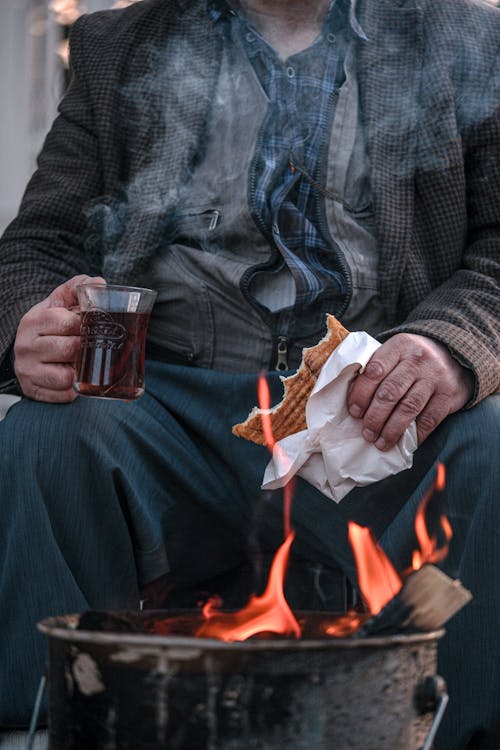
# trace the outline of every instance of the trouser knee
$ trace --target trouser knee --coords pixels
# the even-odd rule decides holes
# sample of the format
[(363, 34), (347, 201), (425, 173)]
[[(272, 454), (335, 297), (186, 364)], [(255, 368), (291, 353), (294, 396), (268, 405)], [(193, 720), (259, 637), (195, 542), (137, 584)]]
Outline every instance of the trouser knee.
[(112, 439), (112, 432), (115, 427), (115, 421), (110, 410), (96, 402), (75, 403), (63, 405), (47, 404), (23, 399), (10, 410), (5, 420), (0, 423), (0, 444), (3, 458), (1, 463), (6, 474), (3, 486), (21, 485), (36, 478), (40, 482), (54, 485), (60, 477), (72, 472), (84, 471), (90, 474), (92, 470), (93, 456), (98, 454), (104, 444)]
[(485, 400), (472, 409), (452, 416), (444, 427), (443, 445), (439, 458), (444, 463), (446, 470), (446, 512), (453, 520), (458, 533), (460, 526), (466, 526), (472, 522), (485, 521), (488, 517), (493, 524), (498, 523), (499, 506), (497, 494), (500, 483), (500, 474), (498, 458), (500, 451), (500, 396), (493, 396)]

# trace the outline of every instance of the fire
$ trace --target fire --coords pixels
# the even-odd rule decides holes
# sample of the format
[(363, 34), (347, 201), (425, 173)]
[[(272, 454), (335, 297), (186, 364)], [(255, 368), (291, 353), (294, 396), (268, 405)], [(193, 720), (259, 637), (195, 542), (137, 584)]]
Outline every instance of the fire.
[(332, 622), (328, 624), (324, 631), (326, 635), (338, 638), (344, 638), (353, 634), (361, 625), (366, 619), (366, 615), (364, 616), (353, 611), (345, 614), (337, 616)]
[(376, 543), (369, 529), (352, 522), (348, 522), (348, 537), (355, 556), (358, 575), (358, 581), (361, 592), (372, 614), (377, 614), (398, 592), (402, 585), (402, 580), (380, 546)]
[(359, 587), (371, 613), (375, 615), (397, 594), (402, 585), (402, 578), (417, 570), (425, 564), (439, 562), (447, 556), (448, 544), (452, 536), (451, 526), (443, 514), (440, 518), (440, 523), (446, 542), (442, 547), (438, 547), (437, 538), (429, 533), (426, 522), (426, 511), (433, 496), (443, 490), (445, 485), (445, 466), (438, 463), (435, 481), (424, 496), (417, 511), (414, 524), (416, 536), (420, 549), (413, 552), (411, 568), (403, 573), (401, 578), (380, 546), (375, 541), (369, 529), (359, 526), (353, 522), (349, 522), (348, 527), (349, 540), (355, 556)]
[(235, 613), (223, 613), (218, 610), (218, 602), (211, 601), (203, 609), (206, 620), (194, 635), (200, 637), (216, 638), (228, 642), (245, 640), (255, 635), (263, 633), (274, 633), (290, 637), (300, 638), (301, 634), (301, 629), (284, 596), (283, 585), (291, 545), (295, 539), (292, 531), (287, 537), (278, 550), (273, 561), (266, 589), (261, 596), (252, 595), (245, 607)]
[[(271, 398), (268, 383), (265, 375), (261, 373), (258, 379), (257, 389), (259, 406), (262, 412), (261, 414), (262, 428), (266, 445), (270, 452), (279, 451), (282, 464), (287, 460), (287, 456), (281, 447), (276, 441), (273, 434), (271, 420)], [(292, 479), (284, 487), (283, 494), (284, 536), (288, 537), (292, 530), (291, 523), (291, 510), (294, 482)]]
[[(301, 637), (301, 629), (285, 598), (283, 588), (290, 551), (295, 535), (291, 527), (291, 510), (292, 486), (288, 483), (284, 491), (284, 518), (285, 540), (279, 548), (273, 560), (266, 589), (261, 596), (252, 595), (244, 608), (234, 613), (224, 613), (220, 611), (220, 602), (212, 599), (203, 607), (203, 614), (206, 619), (195, 635), (202, 637), (212, 637), (227, 641), (245, 640), (260, 633), (274, 633), (297, 638)], [(270, 415), (271, 411), (271, 396), (266, 378), (262, 373), (258, 379), (258, 401), (262, 414), (262, 426), (267, 447), (271, 451), (280, 449), (273, 435)]]
[[(438, 464), (436, 479), (419, 506), (415, 520), (415, 531), (420, 549), (414, 552), (412, 569), (399, 575), (382, 549), (376, 542), (370, 530), (353, 522), (348, 522), (348, 536), (355, 557), (360, 590), (369, 611), (361, 613), (352, 611), (334, 617), (321, 629), (325, 635), (338, 638), (351, 636), (370, 615), (376, 615), (401, 589), (404, 577), (424, 564), (440, 561), (445, 557), (451, 537), (451, 528), (446, 518), (441, 515), (440, 524), (447, 543), (439, 548), (435, 537), (429, 534), (426, 522), (426, 511), (435, 492), (442, 492), (445, 482), (445, 473), (443, 464)], [(194, 634), (196, 637), (215, 638), (226, 642), (243, 641), (258, 635), (278, 634), (287, 637), (300, 638), (303, 631), (284, 596), (284, 584), (291, 546), (295, 537), (291, 524), (291, 510), (292, 488), (288, 482), (284, 496), (284, 517), (285, 539), (279, 548), (273, 560), (266, 588), (262, 595), (251, 595), (246, 606), (236, 612), (222, 612), (222, 602), (219, 597), (212, 597), (202, 608), (203, 621)], [(271, 400), (268, 384), (264, 375), (260, 375), (258, 382), (258, 400), (261, 411), (262, 424), (266, 445), (270, 451), (282, 449), (274, 438), (271, 421)], [(163, 624), (159, 622), (155, 632), (162, 632)]]
[(448, 550), (448, 543), (452, 537), (452, 530), (447, 518), (441, 514), (440, 523), (446, 542), (440, 549), (438, 546), (436, 536), (431, 536), (428, 531), (425, 516), (429, 503), (434, 494), (443, 490), (445, 485), (445, 468), (443, 464), (438, 464), (436, 478), (433, 484), (424, 497), (418, 509), (415, 520), (415, 531), (420, 548), (420, 550), (414, 550), (412, 558), (412, 570), (418, 570), (424, 563), (432, 563), (439, 562), (446, 557)]
[[(348, 523), (348, 536), (355, 556), (359, 587), (369, 612), (350, 611), (333, 617), (321, 626), (320, 631), (323, 635), (338, 638), (350, 637), (372, 615), (376, 615), (401, 589), (404, 578), (424, 564), (439, 561), (445, 556), (451, 536), (451, 528), (445, 517), (441, 515), (440, 524), (447, 543), (438, 548), (436, 539), (429, 534), (425, 518), (426, 511), (435, 492), (442, 492), (446, 476), (442, 464), (437, 467), (436, 481), (422, 499), (415, 518), (415, 530), (420, 547), (414, 554), (414, 566), (400, 575), (375, 540), (370, 530), (353, 522)], [(250, 595), (247, 605), (237, 612), (223, 612), (220, 597), (213, 597), (203, 606), (202, 613), (204, 620), (201, 625), (193, 628), (195, 637), (215, 638), (226, 642), (243, 641), (255, 636), (272, 634), (297, 638), (302, 637), (302, 628), (286, 601), (283, 588), (294, 532), (290, 531), (274, 557), (266, 588), (262, 596)], [(167, 634), (173, 632), (167, 621), (157, 621), (154, 633)], [(301, 625), (307, 629), (307, 618)]]
[(270, 414), (271, 410), (271, 401), (270, 392), (267, 380), (264, 374), (260, 373), (257, 385), (259, 406), (262, 411), (261, 417), (263, 433), (268, 449), (272, 452), (276, 444), (272, 429)]

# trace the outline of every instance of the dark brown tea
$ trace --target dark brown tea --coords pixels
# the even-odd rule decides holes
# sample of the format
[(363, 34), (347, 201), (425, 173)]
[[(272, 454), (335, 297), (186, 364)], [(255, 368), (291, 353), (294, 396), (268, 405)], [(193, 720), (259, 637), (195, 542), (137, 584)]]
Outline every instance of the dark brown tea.
[(144, 393), (146, 331), (150, 313), (110, 312), (97, 309), (92, 309), (82, 313), (80, 336), (81, 341), (79, 358), (76, 370), (75, 388), (81, 395), (129, 400), (138, 398)]

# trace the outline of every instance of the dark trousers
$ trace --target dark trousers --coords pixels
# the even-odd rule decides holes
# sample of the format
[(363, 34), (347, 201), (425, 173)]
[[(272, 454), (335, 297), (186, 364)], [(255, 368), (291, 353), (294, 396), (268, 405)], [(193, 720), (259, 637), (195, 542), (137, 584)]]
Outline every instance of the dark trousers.
[[(22, 399), (0, 424), (2, 522), (0, 526), (0, 725), (23, 725), (29, 718), (38, 682), (44, 668), (45, 642), (34, 626), (46, 616), (97, 608), (138, 608), (141, 588), (166, 572), (178, 584), (194, 589), (213, 579), (227, 582), (230, 572), (262, 556), (270, 557), (284, 537), (281, 493), (263, 493), (259, 486), (269, 457), (266, 449), (231, 436), (231, 425), (244, 419), (256, 400), (256, 375), (241, 376), (149, 361), (146, 394), (135, 403), (80, 398), (70, 405), (49, 405)], [(444, 568), (459, 579), (474, 593), (474, 601), (452, 619), (440, 644), (439, 671), (447, 680), (451, 700), (435, 747), (439, 750), (459, 750), (476, 731), (476, 749), (500, 748), (500, 662), (498, 641), (500, 620), (500, 510), (498, 462), (500, 398), (492, 397), (470, 411), (449, 417), (415, 454), (414, 468), (366, 488), (355, 488), (338, 506), (299, 479), (293, 498), (293, 524), (297, 534), (293, 547), (293, 566), (313, 567), (316, 573), (340, 567), (355, 581), (354, 565), (345, 527), (351, 518), (373, 529), (399, 569), (405, 568), (414, 545), (413, 518), (420, 498), (434, 478), (437, 459), (447, 466), (446, 511), (455, 532)], [(332, 602), (326, 585), (316, 598), (330, 609)], [(276, 402), (283, 392), (277, 375), (270, 376)]]

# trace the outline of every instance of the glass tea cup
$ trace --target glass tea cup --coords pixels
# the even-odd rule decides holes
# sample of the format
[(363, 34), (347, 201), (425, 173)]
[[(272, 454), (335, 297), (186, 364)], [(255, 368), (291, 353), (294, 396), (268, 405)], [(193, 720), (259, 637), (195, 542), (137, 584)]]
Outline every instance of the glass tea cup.
[(129, 400), (137, 399), (144, 393), (146, 333), (150, 315), (157, 293), (153, 290), (136, 287), (87, 283), (77, 287), (77, 291), (81, 321), (80, 328), (80, 351), (75, 373), (74, 388), (80, 395), (96, 397)]

